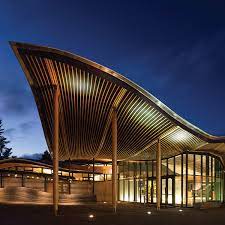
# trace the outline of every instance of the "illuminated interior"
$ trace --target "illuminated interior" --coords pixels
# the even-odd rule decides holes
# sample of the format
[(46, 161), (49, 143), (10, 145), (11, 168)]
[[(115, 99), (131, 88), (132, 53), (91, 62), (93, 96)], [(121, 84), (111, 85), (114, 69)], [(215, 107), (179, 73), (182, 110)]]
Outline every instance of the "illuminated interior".
[[(213, 200), (222, 202), (224, 198), (223, 188), (224, 184), (223, 166), (219, 158), (209, 154), (193, 153), (185, 153), (162, 160), (161, 199), (161, 203), (165, 205), (170, 205), (174, 206), (178, 205), (190, 207), (197, 203), (199, 203)], [(119, 200), (122, 201), (146, 203), (156, 203), (156, 161), (140, 161), (138, 162), (119, 162)]]

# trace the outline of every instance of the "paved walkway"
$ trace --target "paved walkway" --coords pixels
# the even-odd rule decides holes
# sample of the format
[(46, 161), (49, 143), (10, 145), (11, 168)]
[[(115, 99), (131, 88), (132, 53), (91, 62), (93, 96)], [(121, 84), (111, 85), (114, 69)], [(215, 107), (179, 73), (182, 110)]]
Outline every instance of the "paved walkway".
[(120, 203), (116, 214), (112, 212), (111, 205), (107, 203), (103, 204), (89, 204), (73, 206), (60, 206), (60, 211), (59, 216), (55, 217), (52, 214), (52, 207), (45, 205), (42, 206), (38, 205), (6, 205), (0, 204), (0, 224), (3, 225), (66, 225), (81, 225), (85, 224), (104, 225), (171, 225), (219, 225), (225, 225), (225, 208), (204, 210), (190, 209), (183, 209), (181, 212), (179, 208), (166, 208), (156, 211), (154, 207), (148, 207), (143, 205), (125, 204)]

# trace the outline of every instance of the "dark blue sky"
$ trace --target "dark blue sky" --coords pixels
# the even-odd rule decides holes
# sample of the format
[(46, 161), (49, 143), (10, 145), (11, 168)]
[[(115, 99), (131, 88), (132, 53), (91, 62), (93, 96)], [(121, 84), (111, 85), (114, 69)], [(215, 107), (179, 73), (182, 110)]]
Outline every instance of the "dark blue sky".
[(0, 10), (0, 116), (3, 120), (7, 137), (11, 140), (10, 144), (13, 148), (14, 154), (18, 155), (42, 152), (47, 148), (44, 138), (39, 118), (32, 94), (24, 75), (8, 43), (11, 40), (50, 46), (66, 50), (90, 59), (117, 71), (140, 85), (158, 98), (173, 110), (183, 117), (207, 132), (217, 135), (225, 135), (225, 5), (225, 1), (219, 0), (212, 0), (144, 1), (65, 1), (37, 1), (25, 0), (18, 1), (2, 0)]

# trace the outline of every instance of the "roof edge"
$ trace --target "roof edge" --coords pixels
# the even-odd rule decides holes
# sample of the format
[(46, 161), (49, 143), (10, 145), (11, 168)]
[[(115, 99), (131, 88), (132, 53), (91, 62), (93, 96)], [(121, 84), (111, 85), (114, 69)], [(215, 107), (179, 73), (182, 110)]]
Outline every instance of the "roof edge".
[(67, 57), (71, 59), (79, 61), (100, 70), (104, 72), (128, 86), (132, 89), (139, 93), (142, 97), (154, 106), (165, 116), (173, 121), (177, 125), (196, 136), (205, 141), (211, 143), (225, 143), (225, 136), (218, 136), (212, 135), (206, 132), (189, 122), (185, 119), (180, 116), (168, 107), (158, 99), (150, 93), (132, 81), (120, 74), (108, 68), (90, 60), (70, 52), (50, 47), (18, 42), (12, 41), (8, 41), (23, 68), (24, 72), (29, 76), (28, 72), (24, 67), (21, 59), (18, 53), (18, 48), (24, 49), (48, 52), (48, 53), (52, 53)]

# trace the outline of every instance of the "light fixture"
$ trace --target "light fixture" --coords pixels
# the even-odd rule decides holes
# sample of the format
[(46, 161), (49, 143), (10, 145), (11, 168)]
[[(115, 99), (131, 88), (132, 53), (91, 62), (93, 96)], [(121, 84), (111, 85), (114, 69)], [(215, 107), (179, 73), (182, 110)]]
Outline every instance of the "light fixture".
[(90, 213), (89, 218), (93, 219), (91, 218), (94, 218), (94, 216), (95, 215), (91, 214)]
[(184, 210), (180, 209), (179, 208), (179, 212), (182, 212)]
[(108, 203), (104, 201), (103, 203), (105, 204)]
[(151, 215), (151, 211), (148, 211), (147, 214), (150, 215)]

